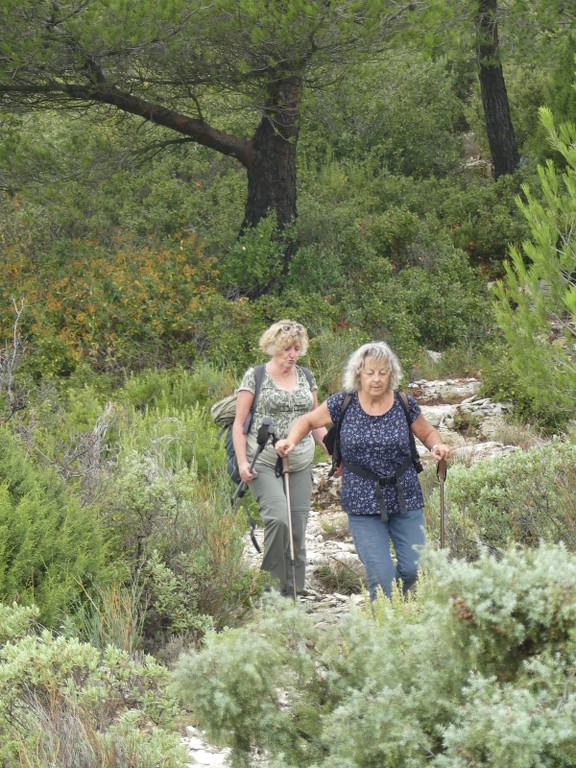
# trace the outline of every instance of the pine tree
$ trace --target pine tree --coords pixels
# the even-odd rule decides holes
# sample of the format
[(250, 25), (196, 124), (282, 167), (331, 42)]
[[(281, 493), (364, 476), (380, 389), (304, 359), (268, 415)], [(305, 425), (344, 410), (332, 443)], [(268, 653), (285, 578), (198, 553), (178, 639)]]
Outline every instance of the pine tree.
[(510, 347), (511, 364), (523, 394), (532, 404), (532, 411), (561, 425), (575, 414), (576, 405), (576, 125), (567, 122), (556, 129), (550, 109), (540, 108), (540, 119), (548, 134), (551, 145), (564, 159), (567, 168), (560, 174), (551, 159), (537, 169), (542, 192), (537, 198), (526, 184), (522, 188), (524, 198), (518, 198), (518, 203), (530, 227), (531, 239), (510, 248), (510, 260), (505, 264), (506, 278), (495, 286), (497, 319)]

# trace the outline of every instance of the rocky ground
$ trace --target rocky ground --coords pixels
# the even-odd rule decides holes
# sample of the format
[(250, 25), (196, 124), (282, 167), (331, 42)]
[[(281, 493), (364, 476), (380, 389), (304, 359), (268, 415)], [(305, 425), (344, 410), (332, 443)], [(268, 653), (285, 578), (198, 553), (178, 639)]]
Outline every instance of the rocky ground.
[[(303, 608), (314, 617), (318, 625), (338, 621), (345, 613), (366, 600), (362, 594), (347, 594), (350, 582), (362, 575), (362, 569), (347, 530), (345, 517), (339, 506), (339, 480), (327, 478), (329, 464), (316, 465), (312, 506), (307, 531), (308, 568), (307, 573), (307, 594), (297, 599)], [(438, 428), (444, 440), (453, 447), (453, 460), (471, 463), (517, 450), (518, 446), (500, 441), (506, 417), (511, 411), (511, 405), (504, 403), (495, 403), (486, 398), (478, 398), (480, 383), (476, 378), (439, 381), (416, 381), (407, 388), (418, 399), (427, 420)], [(185, 739), (190, 755), (190, 766), (209, 766), (219, 768), (227, 765), (228, 751), (211, 747), (205, 740), (201, 731), (190, 726)], [(324, 576), (326, 570), (336, 571), (342, 575), (342, 592), (337, 584), (327, 591)], [(259, 567), (261, 558), (246, 535), (246, 559), (252, 566)], [(418, 445), (423, 463), (431, 460), (423, 446)], [(256, 533), (260, 545), (262, 541), (262, 530)]]

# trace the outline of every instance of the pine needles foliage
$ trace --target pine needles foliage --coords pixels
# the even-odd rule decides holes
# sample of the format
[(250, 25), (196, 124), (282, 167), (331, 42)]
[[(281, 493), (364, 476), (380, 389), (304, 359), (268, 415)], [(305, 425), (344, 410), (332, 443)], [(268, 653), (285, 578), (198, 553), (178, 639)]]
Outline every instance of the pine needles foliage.
[(38, 605), (43, 623), (53, 627), (64, 617), (77, 595), (81, 585), (89, 585), (106, 576), (106, 544), (94, 510), (81, 504), (67, 489), (62, 481), (54, 471), (37, 466), (29, 459), (6, 427), (0, 427), (0, 599), (10, 602), (15, 600), (24, 605)]
[(509, 345), (511, 367), (517, 378), (516, 387), (525, 404), (526, 416), (536, 416), (543, 424), (564, 427), (576, 410), (576, 248), (574, 237), (574, 227), (576, 216), (576, 152), (574, 145), (576, 126), (567, 123), (556, 129), (550, 110), (541, 107), (540, 114), (542, 123), (548, 134), (550, 144), (564, 159), (566, 166), (561, 174), (550, 159), (539, 170), (540, 195), (535, 194), (527, 184), (522, 186), (523, 196), (517, 200), (530, 228), (530, 234), (520, 247), (512, 247), (506, 269), (506, 278), (495, 286), (497, 319)]

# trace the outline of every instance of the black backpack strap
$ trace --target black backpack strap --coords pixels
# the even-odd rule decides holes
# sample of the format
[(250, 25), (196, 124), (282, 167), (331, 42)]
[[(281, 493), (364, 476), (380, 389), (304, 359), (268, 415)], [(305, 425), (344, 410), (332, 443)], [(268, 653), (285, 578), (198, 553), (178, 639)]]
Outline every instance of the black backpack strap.
[(348, 392), (344, 397), (336, 425), (334, 444), (332, 455), (332, 465), (328, 475), (329, 479), (336, 471), (341, 462), (340, 449), (340, 433), (341, 427), (345, 413), (351, 402), (354, 394)]
[(417, 473), (423, 472), (423, 468), (420, 459), (416, 446), (414, 434), (411, 428), (408, 399), (406, 393), (402, 392), (395, 392), (403, 409), (408, 423), (410, 446), (412, 462)]
[[(406, 394), (402, 392), (395, 392), (405, 414), (408, 425), (411, 455), (391, 476), (381, 476), (359, 465), (352, 464), (342, 461), (344, 467), (349, 471), (357, 475), (374, 482), (376, 496), (379, 505), (382, 520), (386, 522), (389, 518), (381, 488), (388, 485), (395, 485), (401, 514), (406, 514), (406, 503), (402, 486), (398, 481), (412, 465), (418, 473), (423, 469), (419, 458), (409, 417), (409, 406)], [(344, 407), (339, 418), (339, 427), (342, 420)]]
[[(260, 364), (254, 367), (255, 387), (252, 403), (248, 414), (244, 423), (243, 431), (246, 435), (250, 430), (256, 407), (257, 400), (261, 389), (265, 371), (265, 364)], [(245, 495), (247, 490), (247, 485), (238, 494), (233, 497), (233, 504), (235, 508), (240, 505), (244, 506), (245, 513), (250, 527), (250, 538), (257, 552), (260, 553), (261, 549), (257, 542), (255, 534), (256, 524), (251, 515)], [(234, 501), (237, 497), (238, 502)], [(222, 428), (227, 429), (228, 427)]]
[(407, 510), (405, 498), (402, 485), (397, 482), (402, 476), (412, 465), (412, 458), (408, 458), (392, 475), (382, 476), (359, 465), (351, 464), (343, 461), (343, 466), (349, 471), (375, 483), (375, 491), (379, 506), (382, 520), (385, 522), (389, 519), (384, 497), (382, 493), (382, 486), (395, 485), (401, 514), (406, 514)]
[(252, 403), (248, 414), (244, 423), (243, 431), (245, 435), (250, 431), (258, 397), (260, 392), (265, 371), (265, 364), (254, 366), (255, 386)]

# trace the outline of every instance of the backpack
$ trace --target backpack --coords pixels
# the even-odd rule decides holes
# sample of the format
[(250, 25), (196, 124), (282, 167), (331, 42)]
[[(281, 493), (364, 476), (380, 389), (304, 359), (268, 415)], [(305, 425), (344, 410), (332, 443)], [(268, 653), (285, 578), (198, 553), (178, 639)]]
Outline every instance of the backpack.
[[(342, 462), (340, 451), (340, 431), (343, 418), (353, 396), (351, 393), (347, 393), (343, 401), (337, 423), (331, 426), (324, 438), (324, 443), (328, 452), (332, 457), (332, 465), (328, 477), (333, 476), (339, 468)], [(409, 409), (407, 397), (404, 392), (395, 392), (404, 411), (409, 429), (409, 437), (411, 453), (411, 460), (416, 472), (421, 473), (423, 469), (416, 446), (414, 435), (410, 427), (409, 414)]]
[[(226, 471), (236, 485), (240, 484), (241, 480), (232, 438), (232, 425), (235, 419), (236, 409), (237, 391), (214, 404), (211, 408), (211, 415), (215, 424), (223, 426), (218, 435), (218, 439), (224, 438), (226, 457)], [(261, 364), (254, 367), (255, 383), (255, 389), (252, 404), (243, 426), (243, 432), (245, 436), (250, 431), (258, 397), (261, 387), (265, 371), (265, 364)], [(301, 367), (308, 381), (310, 388), (312, 387), (312, 374), (306, 367)]]

